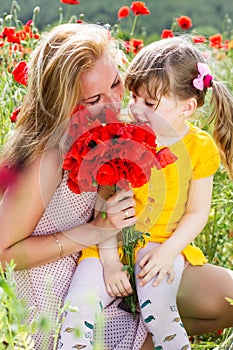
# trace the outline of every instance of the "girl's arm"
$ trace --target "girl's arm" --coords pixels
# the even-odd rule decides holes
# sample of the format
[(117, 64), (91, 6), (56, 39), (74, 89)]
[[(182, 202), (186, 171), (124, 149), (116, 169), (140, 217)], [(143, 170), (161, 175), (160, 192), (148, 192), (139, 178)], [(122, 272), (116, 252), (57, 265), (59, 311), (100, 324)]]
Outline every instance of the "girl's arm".
[(106, 288), (108, 294), (114, 297), (119, 296), (125, 296), (132, 293), (132, 289), (129, 281), (129, 277), (127, 271), (122, 271), (123, 265), (120, 260), (118, 252), (118, 244), (117, 237), (113, 237), (113, 238), (98, 245), (99, 249), (100, 259), (102, 263), (103, 267), (104, 277)]
[(155, 285), (159, 284), (164, 277), (168, 274), (169, 275), (168, 282), (172, 282), (173, 278), (174, 278), (173, 265), (174, 258), (188, 245), (197, 237), (204, 227), (208, 220), (211, 204), (213, 181), (213, 176), (196, 180), (192, 180), (190, 185), (188, 201), (186, 210), (176, 229), (170, 237), (158, 248), (153, 251), (147, 253), (141, 260), (139, 264), (142, 269), (138, 276), (141, 280), (142, 285), (146, 284), (153, 277), (158, 274), (158, 276)]
[[(123, 222), (122, 215), (118, 215), (120, 210), (125, 210), (129, 203), (125, 200), (120, 201), (125, 195), (112, 196), (107, 202), (107, 210), (114, 212), (105, 220), (103, 220), (100, 212), (91, 223), (78, 226), (57, 234), (55, 239), (53, 235), (37, 236), (31, 236), (34, 230), (41, 218), (46, 208), (62, 178), (61, 167), (59, 161), (59, 156), (57, 151), (52, 151), (38, 158), (19, 173), (16, 180), (4, 193), (0, 203), (0, 223), (1, 227), (0, 236), (0, 261), (3, 265), (13, 259), (16, 264), (16, 269), (23, 269), (37, 266), (57, 260), (61, 257), (61, 253), (65, 256), (78, 251), (89, 245), (98, 244), (112, 237), (118, 233), (121, 228), (135, 223), (135, 218), (128, 219)], [(60, 249), (56, 239), (61, 243), (62, 249)], [(128, 193), (128, 197), (132, 197), (133, 193)]]
[[(126, 271), (122, 271), (123, 265), (120, 260), (118, 252), (118, 240), (116, 236), (98, 245), (99, 253), (101, 262), (103, 266), (103, 270), (106, 289), (109, 294), (114, 297), (119, 296), (123, 296), (132, 293), (132, 289), (129, 281), (129, 277)], [(105, 202), (108, 197), (113, 193), (114, 189), (108, 186), (100, 186), (98, 192), (98, 197), (96, 203), (96, 208), (101, 207), (105, 208)], [(128, 206), (131, 206), (131, 215), (135, 214), (135, 211), (132, 206), (136, 203), (131, 199)], [(121, 214), (124, 220), (124, 215), (122, 212)]]

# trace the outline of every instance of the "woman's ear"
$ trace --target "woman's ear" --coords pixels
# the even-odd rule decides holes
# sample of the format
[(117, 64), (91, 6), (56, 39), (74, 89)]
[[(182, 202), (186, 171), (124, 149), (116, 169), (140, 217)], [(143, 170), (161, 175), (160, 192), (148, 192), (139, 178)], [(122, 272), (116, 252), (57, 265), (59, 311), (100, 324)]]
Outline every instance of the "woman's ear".
[(197, 108), (197, 100), (195, 98), (191, 98), (185, 101), (184, 102), (182, 109), (182, 112), (185, 117), (189, 117), (190, 116), (194, 113)]

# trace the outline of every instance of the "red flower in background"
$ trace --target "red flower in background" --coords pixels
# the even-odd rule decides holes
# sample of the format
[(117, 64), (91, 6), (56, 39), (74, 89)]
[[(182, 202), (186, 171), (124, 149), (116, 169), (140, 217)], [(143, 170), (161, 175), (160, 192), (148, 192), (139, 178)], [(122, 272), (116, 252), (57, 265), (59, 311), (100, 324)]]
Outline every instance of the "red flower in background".
[(17, 120), (18, 115), (20, 111), (20, 107), (17, 107), (12, 113), (10, 116), (10, 119), (12, 123), (15, 123)]
[(217, 33), (219, 34), (216, 34), (212, 36), (209, 37), (209, 43), (210, 47), (217, 48), (217, 49), (221, 48), (223, 44), (222, 43), (223, 38), (221, 34)]
[(7, 41), (11, 43), (21, 44), (20, 43), (20, 37), (18, 31), (17, 33), (14, 27), (4, 27), (3, 32), (1, 33), (3, 38), (7, 38)]
[(28, 66), (26, 61), (20, 61), (15, 67), (12, 72), (12, 73), (14, 77), (15, 81), (25, 86), (27, 86), (28, 78)]
[(135, 16), (144, 15), (148, 15), (150, 14), (150, 10), (146, 7), (144, 2), (136, 1), (138, 2), (132, 2), (131, 6), (130, 7)]
[(80, 2), (76, 0), (60, 0), (60, 2), (65, 4), (76, 5), (80, 4)]
[(118, 19), (121, 19), (129, 16), (130, 12), (130, 8), (128, 6), (125, 6), (121, 7), (118, 11)]
[(135, 54), (139, 52), (140, 50), (144, 45), (143, 40), (139, 39), (131, 38), (130, 41), (126, 41), (124, 42), (126, 51), (127, 53), (129, 52), (133, 52)]
[(7, 40), (7, 42), (15, 44), (20, 44), (22, 40), (27, 40), (28, 38), (39, 39), (40, 37), (41, 36), (37, 33), (39, 32), (32, 32), (31, 27), (33, 23), (32, 20), (30, 20), (23, 26), (23, 30), (18, 30), (17, 32), (15, 27), (4, 27), (3, 31), (1, 32), (0, 37), (4, 39), (6, 38)]
[(205, 37), (201, 35), (197, 35), (192, 37), (192, 41), (195, 43), (203, 43), (207, 41), (206, 37)]
[(175, 36), (174, 35), (173, 31), (168, 29), (164, 29), (162, 32), (161, 37), (163, 39), (167, 38), (171, 38)]
[(192, 21), (190, 17), (186, 16), (181, 16), (178, 18), (176, 18), (176, 20), (181, 29), (186, 30), (187, 30), (192, 27)]

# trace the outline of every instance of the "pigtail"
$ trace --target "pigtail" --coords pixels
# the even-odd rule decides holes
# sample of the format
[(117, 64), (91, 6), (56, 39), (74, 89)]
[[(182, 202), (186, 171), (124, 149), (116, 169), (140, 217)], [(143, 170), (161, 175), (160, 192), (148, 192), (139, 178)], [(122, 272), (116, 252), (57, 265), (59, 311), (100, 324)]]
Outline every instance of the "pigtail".
[(219, 149), (220, 153), (221, 160), (224, 166), (229, 174), (230, 178), (233, 178), (233, 97), (227, 88), (221, 82), (213, 80), (212, 83), (212, 92), (211, 105), (213, 106), (213, 110), (211, 115), (211, 119), (214, 123), (213, 137)]

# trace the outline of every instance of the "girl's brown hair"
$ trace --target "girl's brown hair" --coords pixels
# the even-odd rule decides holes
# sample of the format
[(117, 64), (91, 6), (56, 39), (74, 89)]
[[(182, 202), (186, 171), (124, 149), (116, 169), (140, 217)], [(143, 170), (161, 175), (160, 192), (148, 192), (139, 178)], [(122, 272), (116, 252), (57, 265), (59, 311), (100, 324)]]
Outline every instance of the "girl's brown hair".
[[(157, 41), (143, 48), (135, 57), (129, 66), (126, 76), (125, 84), (128, 89), (137, 93), (141, 86), (145, 89), (149, 97), (159, 102), (162, 95), (171, 95), (180, 100), (184, 100), (195, 97), (197, 101), (197, 106), (200, 107), (204, 105), (207, 88), (200, 90), (196, 89), (193, 85), (193, 81), (198, 75), (197, 63), (200, 62), (206, 63), (203, 54), (190, 43), (184, 39), (179, 37), (176, 37)], [(211, 85), (212, 95), (210, 103), (212, 108), (211, 116), (211, 120), (214, 120), (214, 127), (213, 136), (219, 148), (222, 161), (231, 177), (233, 177), (233, 97), (224, 84), (214, 78)]]

